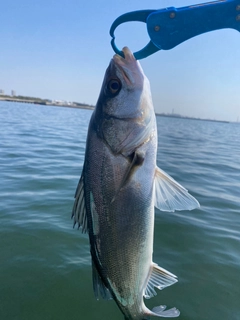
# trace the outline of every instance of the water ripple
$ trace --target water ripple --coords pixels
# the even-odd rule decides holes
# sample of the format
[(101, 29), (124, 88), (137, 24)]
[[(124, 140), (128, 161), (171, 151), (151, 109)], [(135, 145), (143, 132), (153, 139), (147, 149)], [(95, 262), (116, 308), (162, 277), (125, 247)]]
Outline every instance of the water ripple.
[[(0, 280), (1, 318), (10, 320), (19, 319), (33, 320), (48, 319), (79, 319), (79, 313), (88, 315), (88, 319), (109, 318), (116, 320), (123, 318), (114, 304), (99, 302), (97, 309), (92, 291), (89, 246), (87, 236), (72, 227), (71, 214), (74, 194), (83, 165), (88, 122), (92, 111), (66, 108), (29, 105), (0, 102), (1, 137), (0, 142), (1, 157), (0, 214), (1, 254)], [(154, 261), (179, 276), (179, 284), (161, 292), (148, 304), (154, 306), (161, 304), (174, 305), (183, 312), (179, 319), (200, 320), (239, 319), (240, 309), (239, 305), (240, 241), (240, 125), (161, 117), (157, 117), (159, 138), (158, 165), (189, 190), (200, 202), (201, 208), (190, 212), (186, 211), (173, 213), (156, 212), (154, 251)]]

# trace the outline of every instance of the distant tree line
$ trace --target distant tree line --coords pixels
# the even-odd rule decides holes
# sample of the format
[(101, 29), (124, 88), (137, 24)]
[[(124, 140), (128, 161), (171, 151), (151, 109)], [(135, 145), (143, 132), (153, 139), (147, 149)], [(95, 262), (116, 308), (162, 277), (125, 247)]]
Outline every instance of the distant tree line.
[[(46, 104), (51, 104), (55, 105), (55, 104), (52, 100), (48, 99), (44, 99), (36, 97), (27, 96), (17, 95), (13, 95), (15, 96), (2, 94), (1, 93), (0, 98), (12, 100), (16, 99), (17, 100), (29, 101), (33, 101), (33, 103)], [(95, 108), (93, 107), (95, 106), (84, 103), (74, 102), (70, 104), (72, 104), (79, 107), (86, 107)]]
[(76, 104), (78, 106), (92, 106), (90, 105), (85, 103), (73, 102), (73, 104)]
[(46, 102), (51, 102), (51, 100), (47, 99), (42, 99), (37, 97), (33, 97), (25, 96), (17, 95), (19, 96), (13, 96), (18, 99), (29, 100), (41, 101)]

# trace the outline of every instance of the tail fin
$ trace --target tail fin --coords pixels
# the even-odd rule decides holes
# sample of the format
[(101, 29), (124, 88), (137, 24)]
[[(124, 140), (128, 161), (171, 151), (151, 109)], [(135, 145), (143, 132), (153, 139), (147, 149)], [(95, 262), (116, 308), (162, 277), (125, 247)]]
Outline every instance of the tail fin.
[(170, 318), (178, 317), (180, 315), (180, 311), (177, 309), (175, 307), (167, 310), (165, 310), (166, 308), (166, 306), (160, 305), (162, 306), (155, 307), (152, 309), (151, 314), (153, 316), (161, 317)]

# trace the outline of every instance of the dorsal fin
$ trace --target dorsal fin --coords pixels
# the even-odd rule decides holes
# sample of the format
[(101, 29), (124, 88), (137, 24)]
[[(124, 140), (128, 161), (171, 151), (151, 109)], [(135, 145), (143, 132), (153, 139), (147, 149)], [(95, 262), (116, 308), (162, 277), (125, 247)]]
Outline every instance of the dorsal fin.
[(98, 300), (101, 297), (106, 300), (108, 300), (112, 299), (112, 296), (110, 292), (107, 287), (106, 287), (102, 281), (101, 277), (100, 277), (94, 262), (92, 258), (92, 270), (93, 286), (95, 298)]
[(72, 212), (72, 218), (74, 219), (73, 228), (78, 222), (78, 228), (82, 227), (82, 232), (85, 233), (88, 231), (87, 217), (86, 210), (85, 202), (84, 185), (84, 176), (82, 172), (82, 175), (79, 181), (76, 191), (75, 196), (75, 200)]

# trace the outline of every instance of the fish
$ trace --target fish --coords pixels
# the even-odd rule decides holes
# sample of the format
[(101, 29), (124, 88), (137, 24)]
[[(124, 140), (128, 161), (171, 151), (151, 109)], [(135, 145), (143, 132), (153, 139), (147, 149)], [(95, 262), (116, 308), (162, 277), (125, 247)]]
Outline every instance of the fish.
[(177, 282), (177, 276), (161, 267), (152, 261), (155, 207), (163, 211), (190, 210), (199, 207), (199, 203), (188, 191), (156, 165), (157, 151), (157, 128), (149, 81), (145, 75), (139, 62), (134, 57), (130, 49), (125, 46), (122, 50), (124, 56), (114, 55), (106, 71), (98, 100), (89, 123), (84, 162), (81, 176), (76, 191), (72, 214), (74, 224), (81, 228), (83, 233), (88, 233), (89, 238), (92, 267), (93, 290), (97, 299), (114, 299), (124, 316), (125, 320), (142, 320), (148, 319), (152, 316), (163, 317), (177, 317), (180, 313), (178, 309), (174, 307), (169, 309), (162, 305), (156, 307), (151, 310), (146, 307), (144, 299), (148, 299), (156, 295), (156, 288), (161, 290)]

